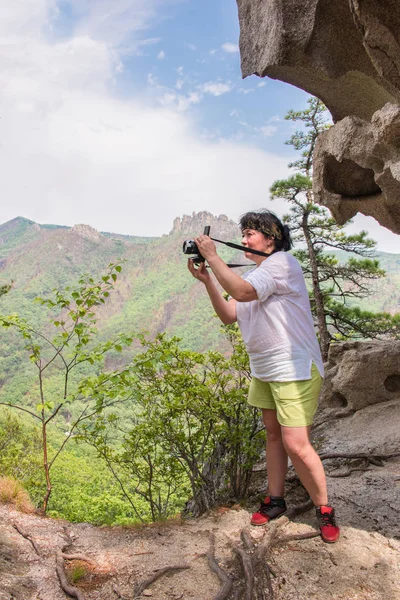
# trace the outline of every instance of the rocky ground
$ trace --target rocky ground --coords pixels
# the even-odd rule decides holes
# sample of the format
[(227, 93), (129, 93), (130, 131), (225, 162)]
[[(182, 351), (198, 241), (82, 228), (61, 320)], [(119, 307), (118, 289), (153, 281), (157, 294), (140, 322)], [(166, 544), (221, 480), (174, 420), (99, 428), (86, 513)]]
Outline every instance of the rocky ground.
[[(249, 527), (250, 513), (256, 509), (266, 484), (266, 472), (262, 461), (253, 474), (252, 494), (246, 507), (221, 508), (196, 520), (177, 520), (162, 524), (137, 527), (95, 527), (85, 523), (75, 524), (21, 513), (6, 505), (0, 505), (0, 600), (64, 600), (69, 597), (85, 600), (112, 600), (150, 597), (156, 600), (271, 600), (400, 600), (400, 357), (399, 346), (368, 360), (373, 348), (367, 344), (343, 345), (342, 363), (334, 356), (326, 377), (320, 408), (313, 430), (313, 440), (326, 468), (331, 503), (335, 506), (341, 529), (341, 538), (337, 544), (324, 544), (317, 533), (313, 509), (290, 514), (290, 508), (304, 503), (308, 499), (293, 471), (289, 473), (287, 491), (289, 514), (265, 527)], [(344, 364), (348, 369), (342, 375), (339, 364)], [(346, 379), (346, 372), (353, 372), (352, 379)]]
[[(283, 516), (272, 528), (249, 528), (249, 511), (239, 507), (227, 509), (222, 508), (197, 520), (176, 521), (165, 524), (140, 527), (95, 527), (85, 523), (77, 524), (19, 513), (7, 505), (0, 506), (0, 600), (64, 600), (70, 596), (62, 590), (56, 570), (57, 560), (77, 598), (89, 600), (106, 600), (151, 597), (155, 600), (207, 600), (240, 597), (233, 594), (234, 590), (252, 588), (251, 563), (255, 566), (254, 591), (245, 598), (273, 598), (277, 600), (400, 600), (400, 538), (399, 511), (400, 459), (390, 459), (381, 467), (373, 465), (365, 472), (354, 472), (346, 477), (329, 478), (332, 499), (336, 506), (342, 530), (341, 540), (335, 545), (324, 544), (320, 537), (289, 539), (316, 532), (313, 509), (290, 520)], [(232, 593), (225, 594), (224, 582), (213, 569), (214, 559), (233, 584)], [(257, 594), (257, 582), (266, 563), (269, 567), (270, 583), (266, 577), (263, 584), (264, 596)], [(294, 504), (302, 500), (302, 491), (293, 479), (289, 496)], [(387, 503), (378, 502), (378, 488), (389, 491)], [(263, 548), (261, 563), (256, 563), (253, 557)], [(261, 479), (266, 475), (261, 469), (255, 476)], [(157, 573), (161, 576), (151, 584), (150, 578)]]

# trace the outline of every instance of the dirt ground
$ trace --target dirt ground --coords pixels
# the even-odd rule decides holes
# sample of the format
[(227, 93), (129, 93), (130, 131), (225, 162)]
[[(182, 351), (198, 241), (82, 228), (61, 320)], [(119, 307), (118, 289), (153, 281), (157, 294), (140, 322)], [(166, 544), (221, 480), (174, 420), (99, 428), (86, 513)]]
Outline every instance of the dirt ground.
[[(95, 527), (86, 523), (76, 524), (20, 513), (9, 506), (0, 505), (0, 600), (64, 600), (70, 596), (62, 590), (56, 571), (56, 554), (62, 550), (69, 555), (83, 555), (91, 561), (64, 558), (61, 563), (69, 581), (81, 595), (74, 596), (86, 600), (107, 600), (151, 597), (155, 600), (206, 600), (241, 597), (234, 594), (234, 589), (245, 591), (250, 586), (237, 551), (251, 556), (269, 535), (269, 529), (249, 527), (249, 511), (242, 508), (222, 508), (197, 520), (174, 521), (165, 524), (139, 527)], [(400, 465), (399, 459), (388, 461), (383, 468), (375, 467), (362, 474), (354, 473), (347, 477), (331, 479), (331, 489), (341, 526), (341, 540), (336, 544), (326, 544), (318, 537), (283, 541), (288, 536), (315, 532), (314, 510), (303, 513), (292, 520), (282, 517), (276, 527), (276, 536), (263, 557), (269, 566), (271, 586), (259, 597), (256, 591), (244, 597), (283, 600), (400, 600), (400, 526), (398, 516)], [(374, 512), (374, 481), (392, 488), (394, 500), (390, 499), (386, 507)], [(224, 583), (210, 567), (209, 555), (213, 537), (215, 541), (215, 559), (222, 570), (235, 584), (230, 594), (224, 595)], [(365, 507), (358, 499), (363, 496), (363, 486), (368, 490), (372, 519), (365, 520)], [(171, 568), (152, 583), (139, 587), (166, 566)], [(254, 548), (247, 551), (240, 534), (246, 531)], [(292, 502), (300, 501), (301, 489), (293, 485)], [(391, 510), (398, 512), (395, 524), (391, 523)], [(264, 478), (261, 468), (256, 477)]]
[[(400, 600), (400, 417), (398, 399), (365, 408), (335, 420), (321, 420), (314, 428), (314, 443), (324, 463), (331, 503), (335, 508), (341, 529), (341, 538), (337, 544), (325, 544), (318, 535), (313, 508), (289, 519), (285, 516), (264, 527), (249, 527), (250, 515), (257, 507), (267, 484), (263, 459), (253, 473), (251, 496), (246, 507), (221, 508), (198, 519), (172, 521), (162, 524), (134, 527), (97, 527), (84, 523), (76, 524), (21, 513), (6, 505), (0, 505), (0, 600), (64, 600), (69, 597), (85, 600), (130, 600), (149, 597), (155, 600), (321, 600)], [(289, 510), (308, 499), (292, 469), (288, 476), (287, 497)], [(62, 589), (57, 569), (68, 585), (73, 585), (69, 595)]]

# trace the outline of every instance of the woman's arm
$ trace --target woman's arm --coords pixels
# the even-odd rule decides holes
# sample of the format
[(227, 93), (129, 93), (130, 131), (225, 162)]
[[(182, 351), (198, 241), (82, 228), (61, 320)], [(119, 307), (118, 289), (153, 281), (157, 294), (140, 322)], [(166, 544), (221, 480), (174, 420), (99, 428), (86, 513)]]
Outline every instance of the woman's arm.
[(225, 300), (221, 294), (220, 294), (211, 278), (210, 277), (210, 282), (206, 286), (207, 291), (215, 311), (222, 322), (222, 323), (226, 325), (234, 323), (237, 321), (236, 308), (236, 301), (232, 298), (228, 301)]
[(188, 269), (195, 278), (202, 282), (205, 286), (213, 307), (221, 321), (225, 325), (234, 323), (237, 319), (236, 314), (236, 301), (233, 299), (226, 301), (220, 293), (206, 269), (205, 263), (201, 263), (197, 269), (194, 265), (193, 261), (189, 259), (188, 262)]
[(206, 259), (216, 278), (225, 291), (234, 299), (239, 302), (248, 302), (257, 299), (257, 294), (252, 285), (244, 280), (238, 275), (231, 270), (217, 254), (215, 245), (209, 237), (204, 235), (194, 239), (201, 254)]

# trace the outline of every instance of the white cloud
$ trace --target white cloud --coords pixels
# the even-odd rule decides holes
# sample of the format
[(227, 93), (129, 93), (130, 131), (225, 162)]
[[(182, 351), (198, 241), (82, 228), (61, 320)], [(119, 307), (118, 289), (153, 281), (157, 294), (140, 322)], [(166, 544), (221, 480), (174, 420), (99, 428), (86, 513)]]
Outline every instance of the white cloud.
[(277, 131), (279, 129), (275, 126), (269, 125), (265, 125), (267, 126), (260, 127), (259, 129), (262, 134), (266, 137), (270, 137), (274, 135)]
[(195, 51), (197, 50), (197, 48), (194, 44), (190, 43), (187, 43), (185, 44), (190, 50)]
[(158, 60), (163, 60), (165, 58), (166, 54), (162, 49), (158, 54), (157, 57)]
[(262, 80), (264, 81), (260, 81), (257, 85), (257, 87), (261, 88), (262, 87), (266, 86), (266, 81)]
[(178, 79), (175, 84), (176, 89), (180, 90), (183, 86), (184, 84), (184, 80), (182, 79)]
[[(0, 223), (20, 215), (44, 223), (66, 224), (87, 223), (98, 229), (140, 235), (159, 235), (169, 231), (176, 216), (202, 210), (227, 214), (234, 218), (246, 210), (265, 204), (268, 187), (276, 177), (284, 177), (287, 173), (286, 160), (246, 144), (201, 138), (185, 110), (202, 100), (202, 93), (219, 94), (229, 91), (231, 83), (209, 82), (204, 88), (182, 96), (160, 87), (163, 94), (161, 106), (151, 107), (143, 99), (117, 98), (113, 82), (121, 63), (119, 54), (108, 39), (100, 40), (101, 22), (99, 13), (93, 27), (76, 27), (77, 32), (69, 40), (49, 42), (41, 33), (48, 23), (49, 2), (21, 0), (16, 8), (0, 6), (0, 17), (6, 16), (7, 27), (3, 27), (0, 51), (0, 162), (2, 169), (0, 196), (5, 199), (0, 206)], [(159, 87), (158, 82), (150, 72), (149, 84)]]
[(176, 94), (172, 92), (166, 92), (160, 99), (160, 104), (164, 106), (171, 106), (176, 100)]
[(222, 43), (221, 47), (225, 52), (230, 53), (237, 53), (239, 52), (239, 48), (238, 44), (228, 42), (223, 44)]
[(210, 82), (205, 83), (198, 87), (205, 93), (210, 94), (214, 96), (219, 96), (228, 92), (232, 91), (232, 86), (231, 82)]
[(17, 2), (2, 2), (0, 12), (1, 17), (0, 22), (0, 34), (7, 38), (27, 35), (31, 38), (37, 38), (42, 36), (43, 23), (49, 23), (49, 17), (58, 15), (56, 4), (56, 0), (21, 0)]
[(214, 55), (217, 51), (216, 49), (210, 49), (209, 52), (210, 55)]
[(147, 81), (150, 86), (160, 87), (158, 81), (157, 77), (152, 73), (148, 73), (147, 77)]
[(200, 103), (202, 98), (202, 97), (199, 93), (195, 92), (191, 92), (186, 96), (179, 96), (178, 99), (178, 108), (180, 111), (184, 111), (188, 109), (191, 105)]
[[(128, 53), (136, 52), (139, 44), (158, 42), (159, 38), (151, 38), (147, 40), (142, 37), (152, 24), (156, 23), (163, 19), (165, 5), (177, 0), (69, 0), (68, 4), (75, 19), (75, 34), (88, 35), (94, 39), (101, 40), (114, 48), (122, 49)], [(19, 0), (25, 3), (43, 2), (46, 0)]]
[(255, 91), (255, 89), (253, 88), (240, 88), (236, 91), (239, 93), (246, 95)]

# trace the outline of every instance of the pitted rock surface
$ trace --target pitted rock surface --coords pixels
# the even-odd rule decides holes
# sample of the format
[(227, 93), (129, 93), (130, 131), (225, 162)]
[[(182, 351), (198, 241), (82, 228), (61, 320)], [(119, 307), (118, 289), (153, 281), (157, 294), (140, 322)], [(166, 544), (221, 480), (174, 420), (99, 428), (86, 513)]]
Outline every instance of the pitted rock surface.
[(335, 121), (349, 115), (370, 119), (373, 113), (388, 102), (400, 103), (400, 4), (394, 0), (338, 0), (331, 2), (324, 0), (237, 0), (240, 28), (240, 45), (242, 72), (244, 77), (253, 74), (272, 77), (297, 86), (322, 99), (331, 112)]
[(299, 87), (321, 99), (331, 112), (335, 124), (332, 129), (322, 136), (314, 161), (315, 201), (329, 208), (339, 223), (343, 223), (358, 212), (374, 217), (381, 224), (396, 233), (400, 233), (400, 146), (398, 142), (400, 91), (400, 3), (394, 0), (339, 0), (332, 2), (325, 0), (237, 0), (240, 26), (240, 47), (242, 72), (244, 77), (254, 74), (281, 80)]
[(337, 415), (338, 410), (346, 411), (353, 413), (371, 405), (389, 402), (398, 402), (400, 407), (400, 341), (376, 341), (348, 342), (332, 344), (329, 353), (328, 362), (325, 368), (325, 378), (320, 400), (319, 419), (329, 414)]

